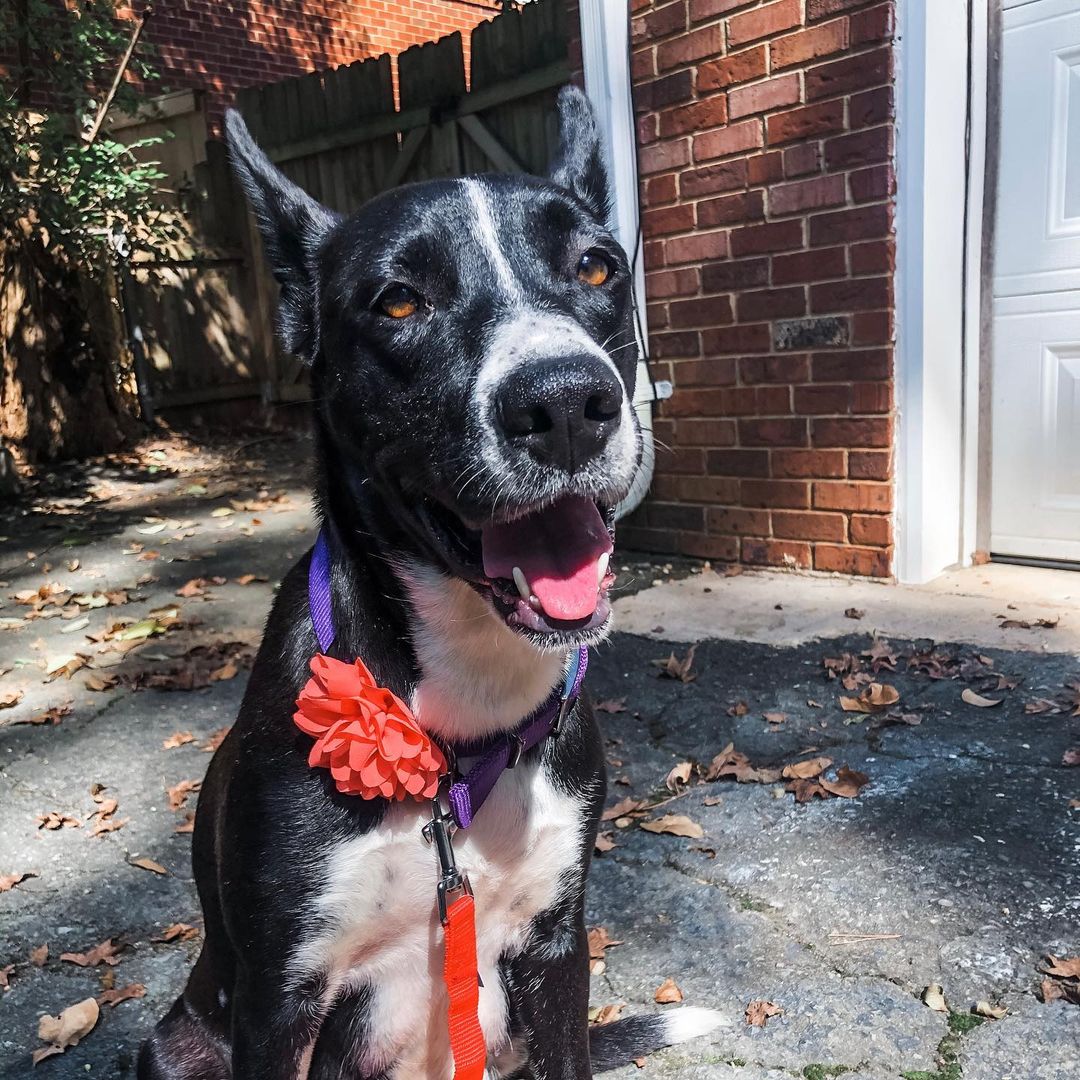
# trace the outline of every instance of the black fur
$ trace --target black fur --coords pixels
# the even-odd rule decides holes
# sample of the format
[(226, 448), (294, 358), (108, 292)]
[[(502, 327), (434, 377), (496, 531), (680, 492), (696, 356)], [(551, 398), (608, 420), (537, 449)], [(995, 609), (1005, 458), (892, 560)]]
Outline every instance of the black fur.
[[(285, 347), (311, 361), (317, 449), (316, 502), (332, 540), (333, 611), (337, 634), (332, 656), (363, 658), (379, 682), (407, 700), (420, 676), (412, 637), (416, 616), (394, 567), (404, 556), (425, 561), (481, 590), (470, 537), (477, 524), (573, 491), (612, 507), (628, 488), (636, 458), (616, 461), (603, 436), (595, 456), (570, 474), (504, 438), (492, 459), (492, 417), (472, 397), (492, 328), (507, 316), (508, 294), (480, 244), (461, 181), (435, 181), (384, 193), (348, 219), (337, 219), (283, 177), (255, 145), (237, 114), (229, 114), (227, 128), (233, 162), (254, 207), (281, 292), (280, 327)], [(311, 928), (312, 901), (321, 888), (320, 854), (340, 840), (378, 828), (386, 805), (338, 794), (326, 771), (305, 763), (310, 740), (291, 723), (292, 708), (317, 647), (307, 610), (307, 556), (287, 574), (273, 607), (237, 722), (212, 760), (199, 800), (193, 848), (194, 871), (205, 918), (205, 942), (184, 993), (140, 1051), (141, 1080), (293, 1080), (312, 1040), (311, 1080), (360, 1076), (350, 1064), (369, 1007), (367, 992), (342, 995), (323, 1011), (319, 981), (287, 989), (283, 977), (289, 958)], [(581, 91), (566, 89), (558, 99), (564, 144), (550, 180), (492, 175), (482, 180), (517, 288), (531, 308), (566, 319), (609, 354), (631, 395), (637, 358), (631, 323), (630, 267), (606, 226), (607, 188), (593, 116)], [(556, 907), (537, 919), (530, 949), (502, 965), (513, 1021), (526, 1035), (532, 1077), (583, 1080), (589, 1076), (588, 955), (583, 917), (586, 854)], [(603, 801), (603, 752), (591, 710), (578, 704), (560, 735), (536, 751), (555, 784), (589, 794), (584, 849), (591, 852)], [(662, 1043), (662, 1021), (641, 1021), (637, 1046), (628, 1045), (616, 1026), (597, 1030), (594, 1049), (607, 1065)], [(538, 649), (566, 649), (601, 635), (603, 627), (554, 626), (533, 634)], [(422, 309), (406, 320), (392, 320), (379, 310), (379, 296), (395, 282), (421, 297)], [(574, 274), (583, 251), (599, 251), (611, 266), (611, 279), (601, 288), (584, 287)], [(557, 361), (569, 368), (581, 359), (562, 354)]]

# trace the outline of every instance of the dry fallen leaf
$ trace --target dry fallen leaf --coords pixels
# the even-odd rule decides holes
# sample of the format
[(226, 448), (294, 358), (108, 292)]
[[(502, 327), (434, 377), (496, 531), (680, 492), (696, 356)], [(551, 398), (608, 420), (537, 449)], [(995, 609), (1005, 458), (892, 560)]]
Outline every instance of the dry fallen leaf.
[(979, 1000), (973, 1007), (972, 1012), (976, 1015), (990, 1019), (998, 1020), (1003, 1018), (1007, 1015), (1008, 1011), (1007, 1007), (1003, 1005), (991, 1005), (989, 1001)]
[(758, 768), (753, 766), (745, 754), (735, 750), (730, 742), (719, 754), (715, 755), (706, 772), (705, 779), (709, 781), (731, 777), (739, 783), (773, 783), (781, 777), (781, 770), (774, 768)]
[(195, 816), (195, 812), (190, 810), (185, 812), (183, 821), (174, 827), (174, 833), (181, 834), (189, 834), (194, 832)]
[(130, 865), (152, 872), (159, 875), (165, 875), (169, 872), (162, 865), (147, 857), (140, 857), (140, 858), (128, 861)]
[(745, 1011), (745, 1017), (747, 1025), (765, 1028), (769, 1018), (783, 1014), (783, 1009), (771, 1002), (763, 1000), (756, 1000), (749, 1003)]
[(817, 777), (832, 764), (832, 759), (822, 756), (799, 762), (795, 762), (785, 766), (781, 772), (784, 779), (809, 779)]
[(846, 765), (842, 765), (837, 769), (836, 780), (831, 780), (825, 777), (818, 777), (817, 781), (826, 791), (835, 796), (843, 798), (853, 798), (858, 796), (861, 791), (869, 782), (869, 776), (864, 773), (851, 769)]
[(6, 709), (16, 706), (22, 699), (24, 695), (24, 690), (9, 690), (0, 692), (0, 709)]
[(603, 959), (605, 949), (623, 944), (621, 940), (612, 939), (604, 926), (598, 926), (589, 930), (587, 935), (590, 959)]
[(1039, 969), (1047, 974), (1059, 978), (1080, 978), (1080, 956), (1067, 959), (1059, 959), (1052, 955), (1047, 955), (1046, 959)]
[(1063, 754), (1062, 760), (1062, 764), (1067, 767), (1072, 767), (1080, 765), (1080, 747), (1072, 747)]
[(610, 821), (624, 816), (640, 808), (644, 803), (627, 796), (612, 806), (604, 810), (601, 816), (601, 821)]
[(595, 707), (597, 711), (612, 714), (618, 714), (626, 711), (626, 697), (615, 699), (608, 699), (598, 702)]
[(784, 723), (787, 718), (786, 714), (782, 712), (767, 712), (763, 714), (763, 719), (771, 725), (779, 725)]
[(599, 853), (606, 853), (613, 849), (617, 846), (614, 841), (612, 832), (605, 832), (597, 835), (595, 842), (595, 851)]
[(588, 1018), (590, 1023), (596, 1026), (601, 1026), (605, 1024), (610, 1023), (617, 1019), (625, 1005), (623, 1004), (610, 1004), (600, 1007), (590, 1006), (588, 1013)]
[(60, 954), (59, 961), (71, 963), (80, 967), (92, 967), (102, 964), (114, 966), (120, 962), (120, 946), (116, 945), (112, 937), (83, 953), (68, 952)]
[(51, 831), (55, 831), (65, 827), (76, 828), (81, 827), (81, 822), (72, 815), (53, 811), (42, 815), (38, 815), (36, 819), (39, 829), (45, 829)]
[(195, 741), (195, 736), (189, 731), (175, 732), (163, 741), (163, 749), (170, 749), (179, 747)]
[(118, 989), (112, 988), (105, 990), (95, 998), (99, 1004), (106, 1004), (114, 1008), (123, 1001), (145, 997), (145, 986), (140, 983), (132, 983)]
[(91, 997), (66, 1008), (57, 1016), (46, 1015), (39, 1017), (38, 1038), (50, 1045), (34, 1051), (32, 1058), (35, 1065), (46, 1058), (63, 1052), (67, 1049), (74, 1046), (95, 1028), (100, 1014), (98, 1003)]
[(690, 673), (697, 645), (693, 644), (689, 649), (685, 657), (680, 661), (673, 652), (665, 659), (652, 660), (652, 664), (659, 668), (658, 677), (673, 679), (687, 684), (697, 678), (696, 673)]
[(224, 740), (230, 730), (230, 726), (225, 726), (213, 732), (208, 736), (206, 742), (199, 748), (206, 752), (215, 752)]
[(198, 937), (199, 931), (197, 927), (178, 922), (170, 925), (158, 936), (151, 939), (153, 942), (168, 943), (173, 941), (184, 942)]
[(1002, 699), (992, 699), (981, 695), (969, 688), (965, 688), (962, 692), (961, 696), (962, 700), (968, 704), (981, 708), (987, 708), (996, 706), (1001, 704)]
[(33, 871), (6, 875), (0, 875), (0, 893), (7, 892), (24, 881), (30, 878), (35, 878), (39, 875)]
[(640, 822), (640, 828), (653, 833), (661, 833), (690, 838), (699, 839), (704, 836), (704, 831), (700, 825), (685, 815), (674, 815), (670, 814), (654, 820)]
[(30, 962), (37, 967), (43, 967), (48, 960), (49, 950), (47, 943), (34, 948), (30, 950), (29, 955)]
[(936, 1011), (944, 1013), (949, 1012), (948, 1007), (944, 997), (942, 987), (938, 984), (930, 984), (924, 990), (921, 996), (921, 1000), (930, 1008)]
[(840, 703), (843, 710), (849, 712), (874, 713), (888, 708), (896, 704), (900, 698), (898, 691), (890, 685), (874, 682), (870, 682), (857, 697), (840, 696)]
[(199, 791), (201, 787), (201, 781), (186, 779), (166, 790), (170, 810), (175, 811), (183, 809), (186, 805), (189, 795)]
[(669, 772), (665, 780), (665, 787), (674, 794), (678, 794), (689, 782), (692, 774), (692, 764), (687, 760), (674, 766)]
[(672, 978), (668, 977), (661, 984), (654, 992), (654, 1001), (658, 1003), (677, 1003), (684, 1001), (684, 996), (680, 988)]
[(209, 678), (211, 682), (227, 681), (235, 678), (239, 670), (236, 664), (230, 661), (211, 672)]

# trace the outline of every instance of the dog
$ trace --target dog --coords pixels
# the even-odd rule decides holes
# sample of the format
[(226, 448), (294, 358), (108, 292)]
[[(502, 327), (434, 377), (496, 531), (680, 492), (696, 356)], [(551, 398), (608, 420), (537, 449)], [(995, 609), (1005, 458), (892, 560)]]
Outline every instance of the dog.
[[(560, 684), (609, 630), (614, 510), (632, 486), (642, 439), (632, 406), (637, 358), (630, 263), (607, 227), (608, 186), (595, 119), (582, 91), (566, 86), (558, 98), (561, 147), (548, 177), (485, 175), (415, 183), (381, 194), (346, 219), (323, 208), (271, 165), (234, 111), (225, 121), (233, 166), (252, 205), (280, 294), (277, 325), (284, 347), (311, 364), (320, 544), (286, 574), (272, 609), (237, 721), (211, 761), (199, 800), (193, 844), (194, 873), (205, 918), (205, 942), (183, 993), (139, 1051), (140, 1080), (447, 1079), (454, 1075), (436, 881), (463, 896), (466, 874), (474, 896), (483, 1076), (576, 1080), (715, 1027), (717, 1014), (693, 1007), (592, 1027), (588, 1025), (589, 955), (583, 908), (586, 876), (606, 793), (602, 741), (590, 707)], [(313, 740), (292, 719), (320, 643), (345, 664), (361, 657), (373, 680), (414, 717), (448, 761), (459, 747), (458, 774), (469, 768), (470, 746), (495, 746), (505, 762), (475, 820), (455, 833), (439, 801), (343, 795), (330, 771), (309, 765)], [(561, 715), (535, 744), (513, 734), (554, 692)], [(461, 874), (439, 876), (444, 841)]]

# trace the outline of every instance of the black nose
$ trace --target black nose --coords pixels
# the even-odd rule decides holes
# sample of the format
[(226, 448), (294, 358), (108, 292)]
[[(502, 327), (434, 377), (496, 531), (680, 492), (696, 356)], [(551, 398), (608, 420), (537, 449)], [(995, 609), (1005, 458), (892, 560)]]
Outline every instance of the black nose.
[(623, 389), (616, 372), (599, 358), (587, 355), (523, 363), (502, 381), (496, 392), (497, 419), (504, 436), (511, 445), (527, 452), (537, 461), (574, 473), (600, 452), (620, 423)]

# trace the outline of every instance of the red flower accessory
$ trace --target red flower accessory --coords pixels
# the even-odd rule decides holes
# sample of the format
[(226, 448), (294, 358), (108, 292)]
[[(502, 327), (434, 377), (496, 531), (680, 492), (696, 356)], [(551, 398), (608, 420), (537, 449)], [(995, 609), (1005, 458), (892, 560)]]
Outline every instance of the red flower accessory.
[(308, 765), (328, 768), (339, 791), (368, 799), (381, 798), (401, 800), (408, 795), (418, 800), (434, 797), (448, 765), (441, 751), (419, 725), (407, 706), (389, 690), (378, 686), (370, 672), (359, 658), (350, 665), (319, 653), (310, 660), (312, 676), (299, 694), (294, 721), (300, 729), (317, 739), (308, 756)]

